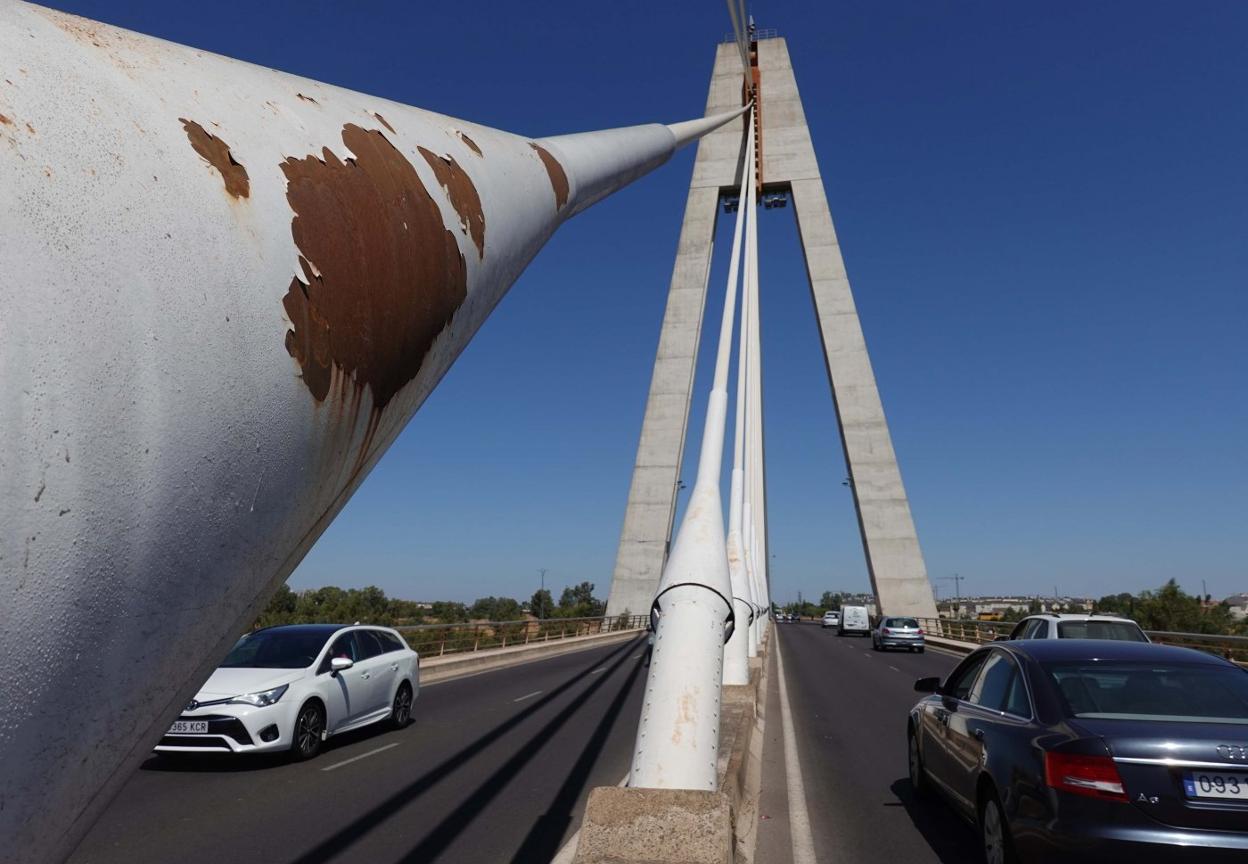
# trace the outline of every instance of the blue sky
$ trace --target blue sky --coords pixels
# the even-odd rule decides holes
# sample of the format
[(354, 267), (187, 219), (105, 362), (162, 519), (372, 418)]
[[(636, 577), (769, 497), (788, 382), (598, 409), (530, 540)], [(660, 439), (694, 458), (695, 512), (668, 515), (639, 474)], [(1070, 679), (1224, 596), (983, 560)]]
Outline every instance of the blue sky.
[[(1105, 593), (1156, 586), (1168, 578), (1219, 595), (1248, 589), (1248, 72), (1248, 5), (1237, 0), (1014, 3), (867, 0), (804, 3), (773, 0), (753, 9), (758, 22), (786, 36), (931, 576), (963, 575), (963, 592)], [(534, 262), (370, 478), (292, 576), (293, 587), (376, 584), (398, 597), (469, 600), (488, 593), (528, 597), (546, 567), (548, 584), (609, 583), (693, 153), (690, 149), (649, 177), (567, 224)], [(129, 28), (532, 136), (700, 115), (716, 41), (730, 28), (720, 1), (477, 5), (386, 2), (75, 2), (55, 6)], [(765, 211), (760, 223), (773, 592), (779, 600), (868, 586), (791, 210)], [(704, 350), (686, 465), (694, 462), (710, 366)], [(717, 321), (723, 278), (714, 278), (707, 316)]]

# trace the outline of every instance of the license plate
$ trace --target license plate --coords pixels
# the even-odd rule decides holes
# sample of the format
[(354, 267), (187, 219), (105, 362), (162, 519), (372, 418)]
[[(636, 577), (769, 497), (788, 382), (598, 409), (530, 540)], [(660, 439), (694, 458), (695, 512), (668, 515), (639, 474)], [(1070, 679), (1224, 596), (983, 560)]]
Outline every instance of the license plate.
[(1202, 771), (1186, 773), (1184, 777), (1185, 794), (1189, 798), (1208, 798), (1241, 800), (1248, 801), (1248, 773)]
[(169, 734), (203, 734), (208, 732), (208, 721), (175, 721), (170, 729)]

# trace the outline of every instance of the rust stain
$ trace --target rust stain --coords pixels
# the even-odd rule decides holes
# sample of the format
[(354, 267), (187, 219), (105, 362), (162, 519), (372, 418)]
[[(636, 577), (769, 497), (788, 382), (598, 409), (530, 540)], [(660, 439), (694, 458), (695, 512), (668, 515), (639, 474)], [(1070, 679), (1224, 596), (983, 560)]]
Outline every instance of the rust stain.
[(350, 386), (355, 405), (364, 386), (372, 391), (373, 412), (357, 466), (361, 466), (382, 411), (395, 394), (416, 376), (432, 344), (467, 296), (466, 262), (453, 233), (444, 226), (441, 213), (410, 162), (379, 131), (346, 124), (341, 138), (352, 155), (344, 160), (325, 147), (321, 157), (287, 158), (280, 166), (288, 181), (287, 197), (294, 214), (292, 232), (304, 276), (293, 278), (282, 303), (294, 328), (286, 333), (286, 349), (302, 368), (302, 378), (316, 400), (325, 401), (336, 381), (340, 390)]
[(298, 99), (319, 105), (319, 102), (315, 99), (311, 97), (305, 95), (301, 93), (297, 93), (296, 95)]
[(388, 130), (393, 134), (397, 134), (396, 130), (390, 125), (380, 113), (373, 112), (373, 116)]
[(530, 146), (535, 150), (543, 163), (550, 178), (556, 201), (556, 211), (561, 210), (568, 200), (569, 186), (566, 174), (560, 163), (546, 150), (537, 144), (530, 141)]
[(469, 136), (462, 132), (457, 130), (456, 133), (461, 140), (472, 150), (479, 156), (484, 156), (479, 146)]
[(249, 179), (245, 167), (235, 160), (225, 142), (209, 133), (199, 123), (183, 118), (179, 118), (184, 126), (193, 149), (222, 175), (227, 193), (236, 198), (247, 198), (249, 194)]
[(13, 121), (8, 117), (0, 112), (0, 124), (5, 125), (13, 125)]
[(418, 150), (433, 170), (438, 181), (444, 188), (466, 231), (470, 236), (478, 251), (479, 258), (483, 258), (484, 248), (485, 224), (480, 197), (471, 179), (452, 156), (440, 156), (418, 145)]
[(26, 122), (25, 126), (30, 135), (36, 135), (36, 130), (30, 122)]

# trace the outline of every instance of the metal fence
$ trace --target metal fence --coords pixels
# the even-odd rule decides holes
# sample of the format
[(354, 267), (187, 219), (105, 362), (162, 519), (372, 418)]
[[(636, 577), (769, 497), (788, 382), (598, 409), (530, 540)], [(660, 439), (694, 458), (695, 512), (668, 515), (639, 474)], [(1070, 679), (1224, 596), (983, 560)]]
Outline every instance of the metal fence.
[(490, 649), (555, 641), (581, 636), (643, 629), (648, 624), (648, 615), (621, 616), (612, 617), (539, 619), (499, 622), (478, 622), (458, 624), (440, 624), (396, 627), (411, 648), (425, 658)]
[[(1145, 631), (1147, 636), (1155, 643), (1196, 649), (1217, 655), (1241, 664), (1248, 664), (1248, 637), (1240, 636), (1184, 633), (1164, 631)], [(974, 644), (981, 644), (993, 641), (999, 637), (1006, 637), (1011, 633), (1017, 622), (998, 622), (967, 620), (919, 618), (921, 625), (931, 635)]]

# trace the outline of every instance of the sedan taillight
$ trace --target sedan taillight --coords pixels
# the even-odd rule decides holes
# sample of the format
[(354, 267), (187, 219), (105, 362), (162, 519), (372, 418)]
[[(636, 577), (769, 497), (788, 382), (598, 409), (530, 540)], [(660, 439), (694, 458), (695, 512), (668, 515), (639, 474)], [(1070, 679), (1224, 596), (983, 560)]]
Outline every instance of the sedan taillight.
[(891, 635), (892, 631), (888, 628), (882, 628), (882, 634), (885, 635)]
[(925, 631), (921, 628), (920, 627), (917, 631), (917, 635), (925, 635)]
[(1111, 757), (1068, 754), (1048, 752), (1045, 756), (1045, 771), (1046, 785), (1057, 790), (1101, 799), (1124, 802), (1128, 801), (1120, 775)]

